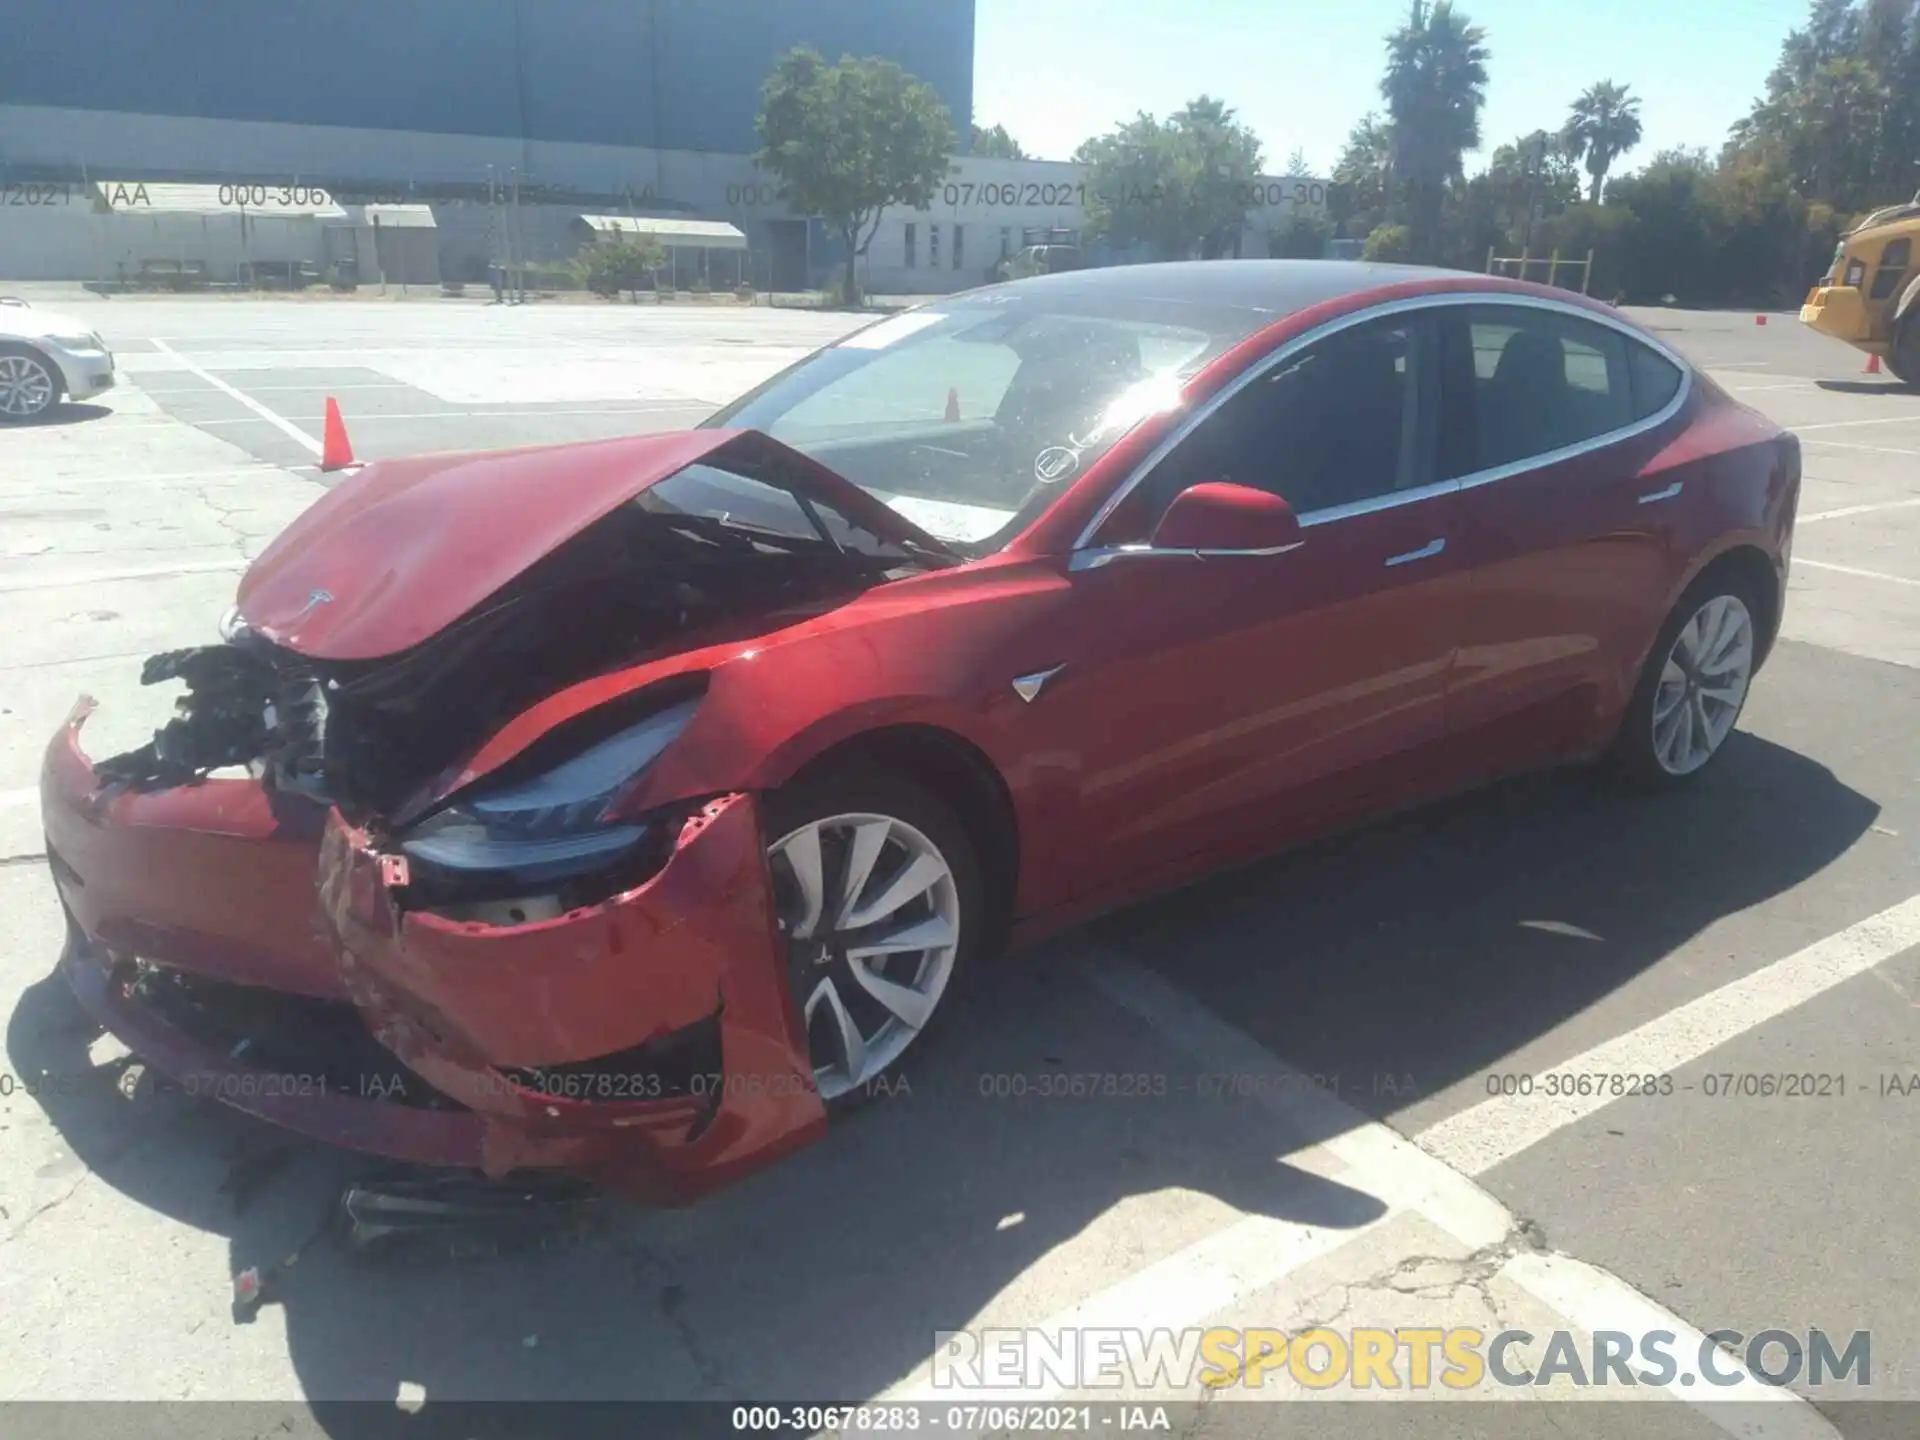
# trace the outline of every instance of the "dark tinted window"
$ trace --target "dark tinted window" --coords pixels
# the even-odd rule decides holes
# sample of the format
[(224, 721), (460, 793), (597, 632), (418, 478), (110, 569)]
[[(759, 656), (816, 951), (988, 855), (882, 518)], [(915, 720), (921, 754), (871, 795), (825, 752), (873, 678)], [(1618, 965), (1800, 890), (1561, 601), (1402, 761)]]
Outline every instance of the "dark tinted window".
[(1469, 393), (1450, 396), (1450, 404), (1465, 404), (1471, 415), (1472, 444), (1460, 443), (1460, 418), (1453, 416), (1447, 478), (1509, 465), (1586, 441), (1631, 424), (1635, 413), (1626, 337), (1613, 329), (1556, 312), (1509, 306), (1472, 306), (1466, 312), (1468, 355), (1461, 355), (1456, 382)]
[(1683, 377), (1679, 368), (1652, 349), (1636, 343), (1629, 343), (1630, 361), (1635, 419), (1645, 419), (1657, 413), (1667, 405), (1678, 391)]
[(1428, 438), (1419, 419), (1435, 408), (1420, 401), (1430, 367), (1422, 358), (1431, 327), (1423, 316), (1405, 316), (1359, 325), (1326, 338), (1263, 374), (1230, 399), (1158, 466), (1145, 484), (1149, 523), (1185, 487), (1212, 481), (1227, 481), (1279, 493), (1301, 515), (1413, 488), (1429, 481)]

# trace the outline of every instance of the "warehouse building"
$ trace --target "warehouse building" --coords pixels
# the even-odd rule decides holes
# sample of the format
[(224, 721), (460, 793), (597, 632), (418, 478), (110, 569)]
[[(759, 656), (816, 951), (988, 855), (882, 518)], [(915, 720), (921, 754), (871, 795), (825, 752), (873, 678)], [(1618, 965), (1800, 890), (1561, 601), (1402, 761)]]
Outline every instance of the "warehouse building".
[[(841, 242), (815, 219), (794, 213), (752, 161), (761, 83), (790, 47), (891, 58), (935, 88), (963, 135), (972, 120), (974, 0), (282, 0), (194, 0), (193, 4), (92, 0), (83, 20), (50, 4), (5, 9), (0, 25), (0, 278), (94, 279), (194, 263), (217, 281), (241, 281), (265, 264), (330, 267), (351, 254), (362, 282), (381, 272), (479, 282), (501, 265), (556, 274), (609, 216), (727, 225), (742, 238), (722, 267), (759, 291), (815, 289), (842, 263)], [(1084, 177), (1073, 164), (961, 157), (925, 212), (886, 215), (864, 261), (865, 283), (877, 292), (936, 293), (980, 283), (1003, 256), (1033, 243), (1078, 243), (1085, 224)], [(1324, 186), (1304, 177), (1274, 177), (1251, 189), (1245, 246), (1264, 254), (1264, 232), (1299, 206), (1324, 202)], [(713, 250), (698, 261), (701, 277), (718, 276)]]

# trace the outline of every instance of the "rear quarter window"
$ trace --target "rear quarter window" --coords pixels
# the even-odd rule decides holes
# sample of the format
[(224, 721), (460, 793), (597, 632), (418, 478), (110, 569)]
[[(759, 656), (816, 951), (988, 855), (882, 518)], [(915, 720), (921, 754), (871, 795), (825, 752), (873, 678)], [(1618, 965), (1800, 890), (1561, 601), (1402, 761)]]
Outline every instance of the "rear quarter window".
[(1666, 407), (1679, 391), (1683, 378), (1683, 372), (1670, 361), (1645, 345), (1630, 342), (1629, 347), (1634, 419), (1639, 420), (1650, 418)]

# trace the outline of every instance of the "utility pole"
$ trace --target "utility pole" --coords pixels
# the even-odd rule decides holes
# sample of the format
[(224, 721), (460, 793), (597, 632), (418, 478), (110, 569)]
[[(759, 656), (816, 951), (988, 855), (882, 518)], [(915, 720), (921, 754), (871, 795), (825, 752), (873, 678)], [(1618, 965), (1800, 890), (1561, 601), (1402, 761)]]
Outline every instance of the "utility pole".
[[(1539, 181), (1544, 170), (1548, 141), (1547, 132), (1541, 131), (1536, 134), (1534, 147), (1527, 164), (1528, 183), (1527, 188), (1527, 211), (1522, 250), (1523, 254), (1529, 254), (1537, 207)], [(1527, 278), (1523, 272), (1520, 278)]]

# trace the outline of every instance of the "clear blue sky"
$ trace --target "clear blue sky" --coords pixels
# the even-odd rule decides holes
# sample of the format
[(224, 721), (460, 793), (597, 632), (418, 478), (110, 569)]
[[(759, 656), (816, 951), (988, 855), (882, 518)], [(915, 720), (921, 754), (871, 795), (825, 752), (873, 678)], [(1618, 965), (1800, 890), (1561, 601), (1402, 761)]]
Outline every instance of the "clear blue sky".
[[(982, 125), (1003, 124), (1031, 155), (1064, 160), (1080, 141), (1144, 110), (1162, 115), (1202, 92), (1226, 100), (1264, 142), (1268, 174), (1281, 172), (1294, 145), (1303, 147), (1315, 175), (1328, 173), (1353, 122), (1378, 107), (1385, 37), (1408, 14), (1405, 0), (977, 0), (975, 118)], [(1574, 95), (1601, 78), (1627, 83), (1642, 99), (1643, 145), (1622, 162), (1630, 170), (1671, 145), (1705, 146), (1716, 154), (1728, 128), (1760, 93), (1786, 33), (1806, 20), (1807, 0), (1455, 0), (1485, 31), (1491, 54), (1482, 161), (1496, 145), (1537, 128), (1558, 128)]]

